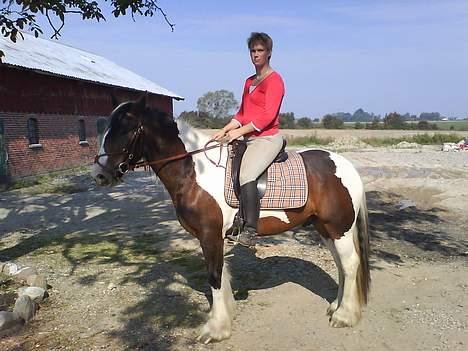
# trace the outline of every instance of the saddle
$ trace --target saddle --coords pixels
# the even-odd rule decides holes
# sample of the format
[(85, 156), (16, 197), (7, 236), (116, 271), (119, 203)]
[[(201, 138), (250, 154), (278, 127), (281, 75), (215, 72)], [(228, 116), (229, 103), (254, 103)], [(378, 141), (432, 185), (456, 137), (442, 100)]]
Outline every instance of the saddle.
[[(284, 140), (282, 148), (274, 160), (270, 165), (257, 180), (257, 187), (260, 204), (260, 209), (279, 209), (298, 208), (304, 206), (307, 199), (307, 181), (303, 159), (297, 152), (285, 152), (286, 140)], [(235, 208), (239, 207), (240, 188), (239, 177), (240, 167), (242, 158), (247, 146), (244, 140), (235, 140), (229, 147), (229, 154), (226, 167), (225, 182), (225, 198), (228, 205)]]
[[(240, 196), (240, 180), (239, 182), (240, 169), (242, 158), (246, 150), (247, 146), (246, 142), (242, 140), (236, 140), (231, 143), (232, 147), (230, 157), (232, 163), (231, 174), (234, 192), (238, 200)], [(267, 185), (267, 168), (259, 177), (257, 180), (257, 186), (258, 196), (261, 200), (265, 194)], [(283, 144), (281, 149), (278, 154), (273, 161), (273, 163), (277, 163), (284, 162), (288, 159), (288, 155), (285, 150), (287, 143), (286, 139), (283, 139)]]

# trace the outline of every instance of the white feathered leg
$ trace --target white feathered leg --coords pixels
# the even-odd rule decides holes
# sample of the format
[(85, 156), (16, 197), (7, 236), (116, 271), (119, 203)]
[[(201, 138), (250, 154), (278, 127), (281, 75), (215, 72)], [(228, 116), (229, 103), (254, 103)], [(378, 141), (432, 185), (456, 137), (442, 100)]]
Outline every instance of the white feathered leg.
[[(342, 298), (338, 300), (338, 307), (331, 316), (330, 321), (330, 325), (334, 327), (343, 327), (356, 325), (360, 319), (361, 315), (361, 305), (359, 299), (357, 281), (357, 273), (360, 262), (359, 256), (354, 244), (353, 236), (357, 234), (356, 230), (357, 230), (355, 223), (350, 230), (342, 237), (340, 239), (334, 240), (334, 245), (340, 261), (344, 280), (342, 291)], [(340, 278), (340, 288), (342, 286)]]
[(235, 313), (235, 303), (230, 282), (231, 277), (226, 262), (224, 262), (221, 281), (221, 288), (217, 289), (211, 288), (212, 291), (213, 301), (212, 307), (208, 317), (208, 321), (203, 326), (198, 340), (207, 344), (212, 341), (218, 341), (226, 339), (231, 336), (232, 328), (232, 323)]
[(339, 256), (334, 244), (333, 240), (322, 237), (322, 240), (327, 247), (331, 253), (337, 268), (338, 274), (338, 291), (337, 296), (333, 302), (329, 306), (327, 310), (327, 315), (331, 316), (337, 309), (341, 301), (343, 294), (344, 279), (344, 275)]

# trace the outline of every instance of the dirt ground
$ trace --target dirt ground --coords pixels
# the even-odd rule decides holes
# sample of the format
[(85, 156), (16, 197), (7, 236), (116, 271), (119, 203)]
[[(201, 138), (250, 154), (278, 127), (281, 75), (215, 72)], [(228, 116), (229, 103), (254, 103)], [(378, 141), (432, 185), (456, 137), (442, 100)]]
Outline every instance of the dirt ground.
[(341, 350), (466, 350), (468, 346), (467, 323), (467, 245), (468, 153), (443, 153), (433, 148), (406, 150), (373, 148), (342, 153), (357, 166), (367, 189), (372, 251), (372, 289), (369, 304), (359, 325), (353, 328), (335, 329), (328, 326), (326, 309), (337, 293), (336, 270), (330, 254), (321, 244), (316, 231), (302, 228), (261, 241), (256, 255), (237, 247), (226, 247), (226, 253), (232, 272), (237, 308), (232, 337), (218, 344), (202, 345), (194, 340), (209, 308), (209, 290), (198, 243), (179, 226), (167, 194), (154, 176), (144, 172), (129, 174), (125, 183), (113, 188), (96, 188), (85, 174), (73, 178), (73, 191), (65, 194), (35, 194), (33, 189), (0, 193), (0, 261), (9, 260), (33, 266), (48, 277), (50, 297), (41, 307), (34, 320), (19, 333), (0, 340), (0, 350)]

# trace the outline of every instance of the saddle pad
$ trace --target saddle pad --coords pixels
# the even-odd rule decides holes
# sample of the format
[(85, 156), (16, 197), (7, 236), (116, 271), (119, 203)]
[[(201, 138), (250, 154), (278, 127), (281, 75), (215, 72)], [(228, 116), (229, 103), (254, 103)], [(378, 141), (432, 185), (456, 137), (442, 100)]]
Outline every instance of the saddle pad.
[[(277, 163), (273, 163), (268, 169), (268, 175), (267, 188), (264, 196), (260, 202), (261, 209), (285, 209), (298, 208), (304, 206), (306, 202), (308, 194), (308, 190), (305, 167), (301, 156), (295, 152), (288, 152), (288, 158), (285, 162)], [(236, 208), (239, 206), (239, 202), (235, 194), (231, 174), (231, 157), (228, 158), (225, 175), (225, 187), (224, 192), (226, 201), (229, 206)]]

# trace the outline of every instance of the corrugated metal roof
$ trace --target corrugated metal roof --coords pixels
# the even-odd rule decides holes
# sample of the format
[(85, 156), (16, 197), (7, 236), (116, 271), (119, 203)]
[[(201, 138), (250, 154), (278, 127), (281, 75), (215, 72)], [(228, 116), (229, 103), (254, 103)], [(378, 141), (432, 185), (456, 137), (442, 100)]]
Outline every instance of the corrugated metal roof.
[(3, 63), (43, 71), (62, 76), (74, 78), (144, 91), (156, 94), (172, 97), (176, 99), (182, 99), (184, 98), (128, 70), (105, 58), (85, 51), (61, 44), (59, 42), (40, 38), (35, 38), (32, 34), (24, 33), (24, 41), (19, 36), (16, 43), (11, 42), (8, 38), (0, 36), (0, 50), (4, 51)]

